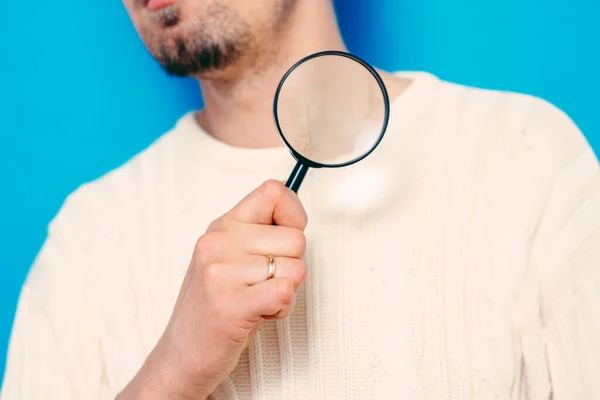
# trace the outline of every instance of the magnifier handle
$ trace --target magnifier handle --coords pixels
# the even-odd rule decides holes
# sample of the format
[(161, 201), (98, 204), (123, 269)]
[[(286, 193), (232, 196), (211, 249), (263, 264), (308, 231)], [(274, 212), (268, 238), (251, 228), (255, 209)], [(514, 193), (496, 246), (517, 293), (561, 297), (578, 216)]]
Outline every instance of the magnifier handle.
[(297, 193), (297, 192), (300, 187), (309, 168), (304, 164), (298, 161), (295, 166), (288, 179), (285, 186)]

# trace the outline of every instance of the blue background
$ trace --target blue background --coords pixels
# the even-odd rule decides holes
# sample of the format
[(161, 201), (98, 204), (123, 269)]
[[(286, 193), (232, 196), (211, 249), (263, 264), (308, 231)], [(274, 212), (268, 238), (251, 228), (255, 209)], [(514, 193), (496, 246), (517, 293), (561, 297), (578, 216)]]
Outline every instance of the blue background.
[[(0, 216), (0, 377), (4, 370), (5, 352), (20, 288), (28, 270), (45, 237), (47, 224), (56, 213), (67, 195), (83, 182), (93, 179), (124, 162), (168, 129), (183, 112), (202, 105), (198, 86), (194, 81), (167, 77), (151, 59), (138, 39), (120, 2), (62, 0), (57, 2), (2, 0), (0, 7)], [(600, 151), (600, 123), (598, 116), (600, 89), (600, 0), (506, 0), (499, 2), (475, 0), (340, 0), (336, 3), (342, 30), (350, 50), (381, 68), (389, 70), (427, 70), (447, 80), (482, 87), (523, 92), (543, 97), (566, 111), (585, 133), (595, 150)]]

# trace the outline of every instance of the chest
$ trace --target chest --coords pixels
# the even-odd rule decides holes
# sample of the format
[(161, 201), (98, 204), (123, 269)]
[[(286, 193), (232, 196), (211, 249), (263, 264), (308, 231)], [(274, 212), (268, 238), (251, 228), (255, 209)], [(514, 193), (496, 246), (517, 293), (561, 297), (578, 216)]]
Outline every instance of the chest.
[[(447, 198), (413, 198), (404, 207), (386, 208), (386, 213), (378, 213), (376, 208), (356, 213), (352, 218), (347, 211), (339, 213), (323, 207), (314, 199), (305, 199), (311, 221), (307, 230), (308, 248), (305, 259), (309, 269), (307, 281), (299, 294), (295, 313), (288, 320), (269, 323), (249, 348), (241, 365), (224, 387), (241, 398), (256, 398), (256, 390), (271, 398), (298, 399), (414, 398), (419, 399), (498, 398), (517, 398), (521, 372), (519, 338), (512, 321), (512, 310), (515, 293), (520, 290), (527, 271), (526, 226), (511, 222), (509, 214), (503, 221), (489, 206), (489, 198), (473, 196), (469, 202), (459, 195)], [(245, 384), (256, 389), (245, 391)]]
[[(268, 322), (243, 355), (237, 369), (215, 394), (215, 399), (380, 399), (403, 398), (411, 399), (518, 398), (520, 375), (520, 343), (512, 322), (512, 301), (527, 273), (527, 237), (529, 227), (511, 205), (501, 201), (484, 185), (474, 190), (454, 190), (450, 181), (443, 191), (425, 187), (409, 192), (388, 193), (364, 207), (351, 207), (314, 190), (309, 179), (302, 198), (310, 220), (307, 235), (307, 280), (298, 295), (295, 312), (286, 321)], [(146, 281), (138, 291), (152, 307), (138, 310), (138, 320), (149, 320), (141, 336), (146, 350), (150, 351), (167, 322), (195, 241), (206, 225), (225, 210), (194, 212), (198, 199), (171, 213), (148, 243)]]

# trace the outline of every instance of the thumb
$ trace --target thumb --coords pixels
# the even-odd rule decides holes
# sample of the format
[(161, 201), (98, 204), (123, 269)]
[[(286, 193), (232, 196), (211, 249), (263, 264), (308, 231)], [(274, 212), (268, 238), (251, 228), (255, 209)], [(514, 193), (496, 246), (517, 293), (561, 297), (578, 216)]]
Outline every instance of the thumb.
[(274, 223), (280, 226), (286, 226), (302, 230), (306, 229), (307, 219), (306, 213), (296, 193), (286, 187), (282, 182), (275, 180), (268, 180), (259, 187), (249, 194), (224, 216), (239, 222), (270, 225)]

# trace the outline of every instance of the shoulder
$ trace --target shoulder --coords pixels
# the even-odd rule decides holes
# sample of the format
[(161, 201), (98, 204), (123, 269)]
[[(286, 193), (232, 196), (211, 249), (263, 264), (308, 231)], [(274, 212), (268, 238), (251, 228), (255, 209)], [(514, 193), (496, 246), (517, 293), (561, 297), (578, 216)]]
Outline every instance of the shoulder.
[[(179, 132), (181, 125), (190, 115), (184, 115), (171, 130), (162, 135), (149, 146), (122, 165), (93, 180), (82, 184), (66, 197), (58, 212), (49, 224), (46, 241), (37, 257), (29, 277), (29, 286), (35, 286), (38, 280), (42, 286), (48, 274), (70, 275), (86, 274), (96, 265), (98, 271), (106, 271), (111, 263), (123, 258), (124, 254), (130, 246), (145, 239), (139, 235), (144, 233), (141, 222), (148, 203), (175, 181), (177, 160), (186, 146), (185, 139)], [(136, 231), (132, 235), (132, 227), (136, 227)]]
[(506, 162), (517, 159), (525, 163), (531, 163), (534, 169), (543, 169), (551, 175), (556, 173), (582, 156), (591, 158), (591, 164), (597, 163), (590, 145), (577, 125), (565, 111), (545, 99), (528, 94), (475, 87), (439, 80), (429, 97), (430, 104), (426, 113), (429, 121), (435, 121), (435, 129), (444, 132), (438, 133), (458, 146), (462, 145), (489, 157), (502, 159)]
[(181, 117), (170, 130), (159, 137), (145, 149), (117, 168), (111, 170), (102, 176), (90, 182), (85, 183), (75, 192), (71, 195), (72, 199), (107, 196), (116, 197), (121, 201), (125, 200), (130, 196), (135, 196), (137, 191), (151, 190), (160, 182), (156, 180), (170, 178), (177, 172), (173, 170), (189, 151), (190, 144), (189, 142), (190, 136), (187, 131), (193, 118), (192, 114), (188, 113)]
[[(463, 85), (442, 81), (440, 85), (440, 92), (443, 98), (455, 98), (454, 109), (468, 121), (478, 121), (483, 124), (492, 122), (499, 123), (496, 128), (490, 131), (507, 134), (514, 133), (522, 135), (540, 135), (551, 143), (565, 139), (569, 144), (577, 146), (581, 149), (586, 147), (586, 140), (575, 123), (566, 112), (554, 104), (543, 98), (527, 94), (509, 91), (488, 89)], [(568, 143), (555, 143), (560, 145)]]
[(102, 219), (107, 213), (124, 212), (142, 198), (161, 188), (165, 181), (173, 178), (176, 173), (175, 168), (190, 146), (186, 142), (189, 137), (182, 132), (189, 121), (191, 114), (185, 114), (176, 123), (173, 128), (159, 137), (145, 149), (120, 166), (91, 181), (83, 183), (72, 193), (67, 197), (53, 224), (59, 223), (63, 216), (75, 215), (79, 218), (86, 215), (94, 219)]

